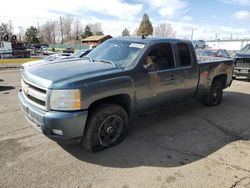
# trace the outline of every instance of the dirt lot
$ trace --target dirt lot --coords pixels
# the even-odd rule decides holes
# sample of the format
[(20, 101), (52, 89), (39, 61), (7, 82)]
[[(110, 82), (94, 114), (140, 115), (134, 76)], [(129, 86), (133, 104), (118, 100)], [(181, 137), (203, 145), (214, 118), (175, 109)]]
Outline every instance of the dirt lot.
[(0, 187), (116, 187), (120, 188), (143, 187), (217, 187), (221, 188), (240, 187), (250, 187), (250, 88), (250, 82), (240, 81), (235, 81), (230, 89), (225, 91), (221, 106), (210, 108), (203, 107), (197, 102), (191, 102), (180, 106), (141, 116), (130, 122), (129, 135), (120, 145), (102, 152), (92, 154), (86, 152), (79, 146), (61, 146), (47, 138), (27, 123), (18, 105), (17, 92), (20, 87), (20, 74), (18, 70), (0, 70), (0, 178)]

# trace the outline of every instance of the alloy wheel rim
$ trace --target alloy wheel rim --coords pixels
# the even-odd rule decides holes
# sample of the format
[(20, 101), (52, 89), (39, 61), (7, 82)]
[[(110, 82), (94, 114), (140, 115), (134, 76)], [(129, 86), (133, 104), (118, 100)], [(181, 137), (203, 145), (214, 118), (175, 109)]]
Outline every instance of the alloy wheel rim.
[(123, 127), (122, 119), (118, 116), (116, 115), (112, 115), (108, 117), (102, 122), (102, 123), (99, 129), (98, 134), (98, 138), (101, 144), (101, 145), (105, 146), (109, 146), (115, 143), (120, 137), (122, 135)]

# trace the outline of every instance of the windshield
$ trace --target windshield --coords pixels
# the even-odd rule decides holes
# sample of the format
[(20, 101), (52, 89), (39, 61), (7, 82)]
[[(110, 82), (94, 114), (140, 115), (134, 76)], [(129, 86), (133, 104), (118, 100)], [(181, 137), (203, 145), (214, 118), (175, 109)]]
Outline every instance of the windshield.
[(240, 50), (240, 53), (245, 54), (250, 54), (250, 45), (246, 45), (243, 49)]
[(86, 56), (90, 58), (94, 61), (103, 61), (110, 62), (117, 66), (122, 68), (129, 67), (134, 61), (138, 56), (142, 49), (144, 48), (145, 44), (136, 42), (124, 41), (114, 40), (110, 40), (103, 43), (94, 50)]

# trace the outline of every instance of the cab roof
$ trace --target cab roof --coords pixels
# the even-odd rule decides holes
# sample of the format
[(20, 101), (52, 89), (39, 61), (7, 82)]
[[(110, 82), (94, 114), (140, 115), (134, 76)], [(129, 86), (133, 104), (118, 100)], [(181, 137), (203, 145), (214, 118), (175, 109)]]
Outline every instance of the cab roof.
[(119, 37), (111, 39), (109, 40), (120, 40), (125, 41), (138, 42), (143, 43), (160, 42), (167, 42), (174, 43), (178, 42), (191, 43), (189, 40), (177, 39), (168, 38), (156, 37), (144, 37), (144, 38), (139, 36), (135, 37), (137, 36), (127, 36), (123, 37)]

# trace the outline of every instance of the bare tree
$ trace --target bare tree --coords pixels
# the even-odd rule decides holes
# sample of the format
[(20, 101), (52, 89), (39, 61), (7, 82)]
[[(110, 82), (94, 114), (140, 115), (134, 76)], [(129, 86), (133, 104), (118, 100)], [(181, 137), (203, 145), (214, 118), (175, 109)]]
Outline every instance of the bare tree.
[(95, 24), (90, 23), (90, 24), (87, 25), (89, 26), (91, 31), (93, 34), (93, 35), (97, 35), (98, 34), (103, 33), (101, 23), (93, 23)]
[(176, 32), (172, 26), (173, 25), (169, 24), (163, 23), (165, 24), (161, 24), (155, 28), (154, 35), (154, 36), (163, 37), (168, 37), (175, 38), (176, 36)]
[(140, 28), (136, 28), (133, 33), (132, 36), (139, 36), (137, 34), (139, 29)]
[(49, 44), (54, 44), (56, 43), (56, 39), (57, 31), (56, 33), (57, 27), (57, 22), (55, 21), (47, 21), (45, 24), (40, 27), (40, 33), (41, 41), (42, 41)]
[(81, 39), (80, 38), (80, 36), (83, 32), (83, 28), (80, 21), (81, 20), (75, 19), (73, 26), (73, 38), (77, 40)]
[(25, 38), (25, 32), (23, 27), (22, 26), (18, 26), (19, 31), (18, 35), (18, 39), (19, 41), (23, 41)]
[(10, 38), (13, 34), (13, 29), (14, 31), (13, 26), (13, 25), (11, 21), (7, 22), (9, 23), (1, 23), (0, 28), (0, 39), (4, 37), (6, 35), (8, 35)]
[(65, 38), (64, 36), (66, 42), (67, 41), (68, 41), (72, 39), (72, 27), (74, 20), (75, 19), (71, 16), (66, 16), (68, 17), (64, 17), (63, 20), (63, 27)]
[(64, 38), (63, 25), (62, 17), (60, 15), (60, 30), (61, 40), (61, 44), (65, 43), (64, 42)]

